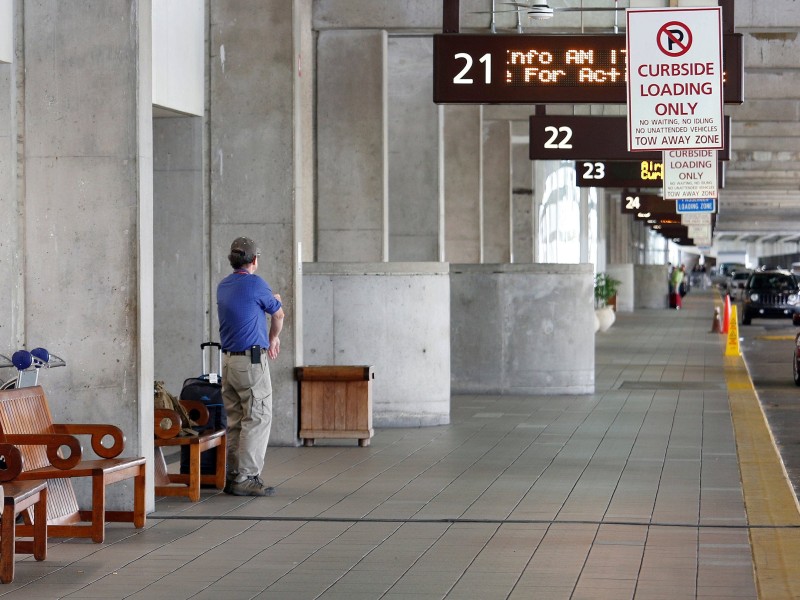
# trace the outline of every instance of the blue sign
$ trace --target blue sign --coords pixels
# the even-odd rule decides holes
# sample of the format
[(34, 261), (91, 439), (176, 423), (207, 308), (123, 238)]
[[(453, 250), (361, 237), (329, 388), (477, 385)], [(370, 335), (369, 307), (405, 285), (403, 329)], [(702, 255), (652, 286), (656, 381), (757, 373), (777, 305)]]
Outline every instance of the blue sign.
[(676, 199), (676, 213), (715, 213), (715, 198), (708, 198), (706, 199)]

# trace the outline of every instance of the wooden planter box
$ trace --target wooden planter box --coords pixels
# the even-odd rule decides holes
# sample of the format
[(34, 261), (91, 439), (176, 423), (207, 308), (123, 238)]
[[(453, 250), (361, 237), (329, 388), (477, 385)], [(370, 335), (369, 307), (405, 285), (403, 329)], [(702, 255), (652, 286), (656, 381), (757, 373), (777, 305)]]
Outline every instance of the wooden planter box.
[(305, 366), (295, 368), (296, 379), (300, 382), (299, 402), (300, 406), (300, 426), (299, 437), (303, 439), (305, 446), (313, 446), (315, 438), (357, 438), (359, 446), (368, 446), (374, 433), (372, 426), (372, 382), (374, 375), (373, 366)]

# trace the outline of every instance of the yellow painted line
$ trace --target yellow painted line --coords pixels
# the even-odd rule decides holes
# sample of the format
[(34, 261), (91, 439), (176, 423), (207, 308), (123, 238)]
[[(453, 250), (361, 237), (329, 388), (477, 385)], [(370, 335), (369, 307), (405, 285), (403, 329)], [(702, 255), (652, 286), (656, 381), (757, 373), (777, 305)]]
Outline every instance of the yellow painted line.
[(800, 526), (800, 509), (745, 364), (741, 356), (724, 356), (724, 365), (748, 523), (751, 527), (768, 526), (762, 529), (750, 528), (750, 539), (758, 599), (769, 600), (800, 598), (800, 536), (800, 529), (787, 528)]
[(763, 335), (759, 336), (755, 336), (755, 339), (759, 340), (772, 341), (792, 341), (796, 338), (794, 335)]

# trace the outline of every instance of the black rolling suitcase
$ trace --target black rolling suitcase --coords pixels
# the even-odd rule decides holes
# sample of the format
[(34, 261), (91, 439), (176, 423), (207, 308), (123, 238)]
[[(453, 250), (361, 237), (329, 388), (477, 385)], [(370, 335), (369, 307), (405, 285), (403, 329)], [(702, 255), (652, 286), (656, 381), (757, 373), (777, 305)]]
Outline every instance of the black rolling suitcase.
[[(221, 373), (222, 365), (221, 344), (214, 342), (206, 342), (201, 344), (202, 364), (202, 374), (198, 377), (186, 379), (180, 394), (180, 399), (195, 400), (202, 402), (207, 408), (209, 412), (209, 420), (206, 425), (194, 428), (200, 432), (227, 428), (227, 418), (221, 395)], [(213, 448), (201, 453), (201, 474), (214, 474), (216, 470), (216, 458), (217, 448)], [(189, 446), (181, 446), (180, 473), (184, 474), (189, 473)], [(211, 371), (211, 355), (214, 348), (217, 348), (217, 371)]]

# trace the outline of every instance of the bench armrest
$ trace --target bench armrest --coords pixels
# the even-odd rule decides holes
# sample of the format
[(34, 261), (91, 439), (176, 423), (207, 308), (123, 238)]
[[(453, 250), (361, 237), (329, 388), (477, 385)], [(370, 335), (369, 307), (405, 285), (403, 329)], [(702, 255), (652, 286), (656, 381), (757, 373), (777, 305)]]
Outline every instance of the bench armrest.
[(5, 468), (0, 470), (0, 482), (6, 482), (14, 479), (23, 471), (23, 458), (19, 449), (14, 445), (7, 443), (0, 443), (0, 454), (5, 464)]
[[(81, 459), (82, 455), (82, 450), (78, 440), (74, 436), (60, 433), (52, 434), (8, 434), (4, 436), (4, 441), (17, 446), (22, 445), (41, 445), (46, 446), (46, 452), (48, 460), (53, 467), (64, 470), (68, 470), (74, 468)], [(64, 446), (70, 449), (70, 453), (67, 458), (63, 458), (58, 451)]]
[(169, 409), (156, 408), (154, 411), (154, 434), (157, 439), (168, 439), (176, 437), (182, 431), (182, 421), (180, 415), (176, 411)]
[(207, 407), (203, 402), (196, 400), (185, 400), (183, 399), (179, 401), (182, 404), (189, 414), (190, 419), (199, 426), (205, 426), (210, 418), (210, 414)]
[[(91, 446), (94, 452), (99, 456), (103, 458), (114, 458), (120, 455), (124, 449), (125, 439), (124, 435), (121, 429), (111, 424), (54, 424), (53, 428), (56, 433), (74, 435), (91, 435)], [(111, 436), (113, 443), (111, 446), (107, 447), (102, 443), (106, 436)]]

